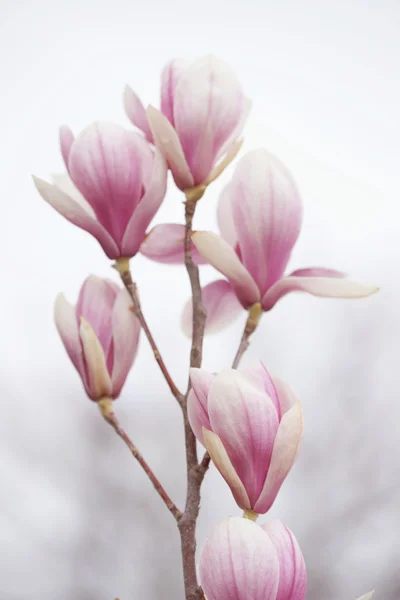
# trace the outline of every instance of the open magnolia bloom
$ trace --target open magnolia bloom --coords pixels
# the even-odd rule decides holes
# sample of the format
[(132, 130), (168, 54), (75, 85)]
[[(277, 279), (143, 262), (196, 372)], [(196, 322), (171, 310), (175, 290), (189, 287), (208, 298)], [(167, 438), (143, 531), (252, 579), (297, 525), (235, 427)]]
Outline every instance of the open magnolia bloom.
[(135, 255), (145, 237), (147, 228), (165, 197), (167, 177), (167, 168), (164, 158), (158, 150), (153, 151), (141, 135), (127, 130), (116, 124), (105, 122), (97, 122), (84, 129), (76, 139), (68, 127), (62, 127), (60, 131), (61, 150), (68, 173), (54, 178), (53, 185), (34, 176), (35, 185), (42, 197), (69, 221), (88, 232), (96, 238), (109, 258), (114, 259), (121, 257), (129, 258)]
[(280, 521), (276, 520), (260, 526), (253, 522), (239, 517), (230, 517), (221, 522), (206, 541), (201, 552), (199, 569), (201, 584), (207, 600), (304, 600), (307, 586), (307, 574), (304, 559), (297, 541), (292, 532)]
[(191, 369), (190, 375), (192, 388), (188, 398), (188, 415), (191, 426), (197, 438), (207, 449), (215, 465), (228, 484), (239, 507), (259, 514), (266, 513), (272, 505), (297, 456), (303, 432), (303, 420), (301, 406), (288, 385), (276, 378), (272, 379), (260, 361), (253, 366), (240, 371), (229, 369), (214, 376), (203, 369)]
[(243, 128), (250, 106), (234, 73), (228, 65), (213, 56), (205, 56), (190, 64), (181, 59), (174, 59), (165, 66), (161, 76), (161, 106), (159, 110), (151, 106), (146, 110), (135, 92), (127, 85), (124, 96), (125, 110), (132, 123), (144, 133), (147, 139), (155, 144), (165, 156), (177, 186), (183, 190), (201, 185), (206, 185), (215, 179), (236, 155), (240, 147), (239, 138)]
[[(296, 184), (286, 167), (274, 156), (264, 149), (249, 152), (239, 161), (231, 181), (221, 193), (218, 210), (218, 220), (221, 236), (207, 231), (196, 231), (191, 238), (197, 251), (195, 255), (198, 265), (201, 261), (198, 254), (227, 278), (215, 281), (203, 288), (203, 299), (207, 312), (207, 330), (213, 331), (230, 322), (242, 307), (248, 310), (254, 303), (260, 303), (264, 311), (270, 310), (280, 298), (291, 292), (306, 292), (315, 296), (338, 298), (361, 298), (374, 293), (378, 288), (374, 286), (366, 286), (347, 279), (344, 273), (325, 267), (301, 268), (285, 276), (285, 270), (300, 231), (302, 219), (302, 204)], [(146, 239), (140, 252), (154, 260), (173, 263), (182, 261), (183, 227), (175, 224), (166, 224), (155, 227)], [(183, 328), (189, 335), (191, 328), (191, 301), (183, 313)], [(175, 242), (171, 241), (175, 234)]]
[(131, 304), (128, 292), (112, 282), (90, 275), (82, 286), (76, 306), (72, 306), (61, 293), (57, 298), (55, 304), (55, 320), (57, 328), (69, 357), (80, 375), (87, 394), (94, 402), (105, 397), (114, 399), (118, 397), (135, 358), (139, 342), (140, 326), (138, 319), (130, 310)]

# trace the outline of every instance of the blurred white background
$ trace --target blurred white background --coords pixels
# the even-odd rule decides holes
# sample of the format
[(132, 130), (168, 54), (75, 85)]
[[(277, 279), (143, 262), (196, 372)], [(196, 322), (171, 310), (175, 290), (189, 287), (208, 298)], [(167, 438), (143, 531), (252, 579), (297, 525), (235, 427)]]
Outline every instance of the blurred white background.
[[(254, 105), (246, 132), (246, 148), (265, 146), (286, 161), (300, 184), (305, 206), (304, 228), (292, 257), (292, 268), (317, 264), (344, 270), (362, 282), (381, 285), (381, 293), (361, 301), (325, 300), (294, 294), (284, 299), (264, 319), (245, 360), (257, 357), (291, 383), (304, 404), (306, 428), (303, 450), (272, 511), (294, 530), (305, 553), (309, 574), (308, 600), (352, 600), (375, 586), (377, 600), (397, 600), (400, 596), (399, 547), (400, 505), (399, 399), (400, 293), (397, 264), (400, 259), (399, 227), (400, 89), (399, 1), (235, 0), (227, 1), (139, 0), (4, 0), (0, 3), (1, 147), (2, 214), (0, 243), (2, 247), (1, 378), (0, 599), (8, 600), (122, 600), (183, 598), (177, 534), (174, 522), (121, 442), (102, 421), (94, 405), (89, 402), (57, 336), (52, 317), (53, 298), (61, 289), (73, 302), (87, 273), (117, 278), (96, 242), (50, 209), (32, 187), (31, 172), (45, 178), (62, 168), (57, 139), (58, 124), (69, 123), (76, 132), (95, 119), (111, 119), (130, 126), (122, 108), (122, 87), (128, 82), (146, 102), (158, 103), (159, 72), (168, 58), (214, 53), (233, 65)], [(117, 405), (120, 419), (179, 504), (184, 496), (183, 442), (180, 415), (156, 367), (143, 336), (139, 356)], [(189, 344), (179, 330), (180, 310), (189, 290), (184, 269), (156, 265), (139, 256), (133, 266), (148, 319), (171, 371), (182, 386), (186, 380)], [(224, 515), (239, 513), (226, 486), (212, 468), (204, 486), (198, 544)], [(244, 316), (225, 332), (206, 339), (205, 366), (215, 371), (231, 363), (241, 332)], [(197, 226), (214, 229), (217, 193), (232, 171), (208, 190), (198, 209)], [(182, 197), (172, 186), (156, 222), (182, 220)], [(202, 272), (204, 282), (216, 277), (208, 266)]]

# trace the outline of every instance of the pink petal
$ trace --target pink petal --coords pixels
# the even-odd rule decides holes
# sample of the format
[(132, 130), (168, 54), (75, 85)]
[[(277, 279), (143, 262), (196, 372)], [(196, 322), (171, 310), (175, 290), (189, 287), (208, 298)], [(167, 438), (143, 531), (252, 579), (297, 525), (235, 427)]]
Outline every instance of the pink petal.
[(103, 397), (110, 397), (112, 393), (112, 383), (109, 373), (107, 369), (106, 360), (103, 349), (91, 325), (82, 317), (79, 332), (84, 354), (87, 383), (87, 393), (92, 400), (98, 400)]
[(112, 312), (113, 361), (112, 372), (112, 397), (117, 398), (119, 394), (136, 357), (139, 342), (140, 330), (140, 324), (138, 319), (133, 313), (131, 309), (132, 304), (128, 292), (124, 289), (119, 291)]
[(231, 137), (242, 117), (245, 107), (245, 99), (240, 85), (233, 71), (222, 61), (212, 56), (207, 56), (197, 60), (181, 74), (175, 90), (174, 109), (174, 120), (177, 133), (181, 142), (186, 160), (194, 179), (194, 186), (203, 183), (209, 175), (221, 149)]
[(280, 402), (279, 402), (277, 390), (275, 386), (275, 380), (269, 374), (267, 370), (261, 361), (256, 360), (250, 366), (238, 369), (253, 382), (252, 383), (258, 387), (264, 392), (265, 392), (272, 401), (277, 412), (280, 421), (282, 415)]
[(204, 444), (214, 464), (230, 488), (236, 502), (241, 509), (246, 510), (251, 508), (251, 504), (244, 486), (232, 464), (227, 452), (220, 438), (214, 433), (204, 428), (203, 433)]
[(217, 179), (226, 169), (236, 157), (240, 150), (243, 144), (243, 138), (235, 141), (228, 149), (228, 150), (221, 160), (214, 167), (209, 174), (205, 182), (206, 185), (208, 185)]
[[(248, 98), (245, 97), (243, 100), (243, 106), (241, 116), (238, 122), (236, 127), (230, 136), (225, 143), (221, 148), (217, 156), (217, 160), (232, 151), (232, 147), (236, 145), (237, 141), (241, 136), (244, 128), (245, 123), (251, 110), (252, 105), (252, 101)], [(240, 142), (240, 146), (243, 144), (243, 138)]]
[(232, 212), (232, 199), (230, 191), (230, 187), (228, 184), (221, 192), (219, 199), (217, 211), (217, 220), (221, 236), (228, 244), (234, 248), (237, 242), (237, 234)]
[(85, 386), (86, 378), (82, 348), (79, 335), (79, 329), (74, 308), (65, 298), (63, 294), (59, 294), (56, 299), (54, 309), (54, 317), (57, 329), (67, 352), (71, 360), (81, 377)]
[[(185, 225), (169, 223), (155, 226), (147, 235), (140, 248), (140, 253), (152, 260), (167, 264), (184, 264), (184, 247)], [(192, 242), (192, 259), (196, 265), (204, 264), (205, 260), (201, 256)]]
[(173, 177), (178, 188), (182, 190), (193, 187), (194, 181), (185, 158), (180, 141), (176, 132), (166, 117), (159, 111), (150, 105), (146, 112), (148, 120), (154, 139), (156, 145), (164, 156), (172, 173)]
[[(202, 301), (207, 313), (206, 324), (206, 333), (215, 333), (219, 331), (232, 323), (237, 316), (243, 309), (230, 283), (225, 280), (217, 280), (202, 288)], [(191, 337), (192, 333), (192, 299), (189, 299), (184, 308), (181, 320), (181, 326), (186, 336)]]
[(224, 240), (214, 233), (205, 231), (196, 231), (192, 236), (192, 240), (200, 254), (215, 268), (229, 279), (241, 303), (246, 309), (260, 299), (259, 291), (255, 282), (250, 274), (241, 262), (232, 247)]
[(123, 98), (125, 111), (128, 117), (133, 124), (144, 133), (146, 138), (149, 142), (153, 142), (153, 137), (147, 120), (146, 111), (140, 99), (134, 91), (126, 84), (124, 91), (124, 96)]
[(324, 267), (312, 267), (306, 268), (298, 269), (292, 272), (289, 276), (308, 277), (324, 277), (343, 278), (347, 277), (347, 274), (337, 270)]
[(68, 173), (60, 173), (56, 174), (52, 174), (52, 181), (55, 186), (75, 201), (94, 219), (96, 219), (96, 216), (91, 206), (85, 199), (81, 193), (76, 187), (73, 182)]
[(174, 101), (175, 91), (179, 78), (183, 71), (187, 68), (188, 64), (186, 60), (179, 58), (175, 58), (167, 63), (162, 72), (161, 77), (161, 111), (174, 127)]
[(71, 148), (69, 159), (69, 168), (71, 176), (75, 184), (95, 211), (98, 220), (120, 245), (127, 225), (142, 196), (144, 184), (147, 172), (153, 161), (152, 153), (147, 143), (140, 135), (126, 130), (118, 125), (106, 122), (98, 122), (86, 128), (78, 137)]
[(203, 369), (192, 368), (190, 371), (190, 377), (192, 388), (191, 392), (189, 394), (187, 406), (190, 425), (198, 440), (204, 445), (203, 431), (203, 427), (209, 430), (211, 429), (210, 420), (209, 422), (207, 403), (208, 405), (208, 394), (214, 375)]
[(247, 154), (239, 161), (231, 182), (225, 192), (230, 196), (232, 211), (242, 262), (254, 279), (262, 293), (264, 292), (281, 277), (287, 264), (293, 247), (299, 235), (302, 217), (302, 208), (300, 196), (296, 185), (291, 175), (284, 165), (273, 155), (264, 150), (255, 150)]
[(279, 581), (279, 565), (275, 549), (268, 535), (255, 523), (239, 517), (230, 517), (219, 524), (206, 541), (201, 552), (199, 569), (201, 584), (206, 596), (207, 600), (275, 600)]
[(279, 585), (276, 600), (304, 600), (307, 588), (307, 571), (303, 555), (296, 539), (292, 532), (279, 520), (275, 520), (260, 527), (268, 534), (274, 545), (278, 558), (280, 570)]
[(75, 139), (74, 135), (71, 129), (68, 126), (64, 125), (60, 127), (59, 136), (61, 152), (64, 162), (68, 170), (68, 164), (70, 151), (73, 143), (74, 143)]
[(293, 391), (291, 387), (284, 381), (278, 377), (274, 376), (272, 378), (276, 391), (278, 395), (278, 399), (280, 407), (281, 414), (283, 415), (295, 405), (298, 400)]
[(278, 430), (279, 422), (276, 409), (270, 398), (251, 383), (250, 379), (238, 371), (230, 369), (217, 374), (212, 383), (208, 397), (208, 412), (212, 430), (221, 440), (228, 454), (233, 466), (245, 488), (252, 507), (256, 504), (264, 486), (273, 451), (275, 438)]
[(287, 412), (283, 416), (278, 429), (275, 440), (272, 455), (270, 466), (264, 487), (258, 500), (254, 507), (255, 512), (262, 514), (267, 512), (272, 505), (284, 480), (292, 467), (298, 452), (303, 433), (303, 419), (301, 406), (299, 402), (295, 402), (297, 403)]
[(167, 166), (165, 160), (160, 152), (156, 149), (154, 157), (151, 178), (149, 185), (146, 189), (144, 194), (127, 225), (122, 242), (122, 246), (121, 250), (124, 256), (131, 257), (137, 253), (145, 237), (146, 231), (148, 226), (158, 210), (165, 197), (167, 181)]
[(47, 202), (68, 220), (77, 226), (94, 236), (98, 241), (106, 254), (111, 260), (120, 257), (120, 252), (118, 246), (104, 227), (83, 208), (80, 204), (56, 187), (36, 177), (33, 177), (34, 183), (42, 198)]
[(353, 281), (341, 278), (325, 277), (308, 277), (288, 276), (282, 278), (269, 289), (263, 297), (262, 302), (263, 309), (266, 311), (271, 309), (280, 298), (291, 292), (305, 292), (315, 296), (337, 298), (359, 298), (366, 297), (380, 290), (375, 286), (366, 286)]
[(92, 275), (87, 278), (81, 288), (76, 307), (76, 317), (78, 324), (80, 321), (80, 317), (84, 317), (86, 321), (90, 323), (103, 349), (108, 367), (112, 366), (109, 361), (109, 356), (112, 351), (111, 345), (112, 341), (112, 313), (115, 302), (120, 289), (114, 282), (97, 277)]

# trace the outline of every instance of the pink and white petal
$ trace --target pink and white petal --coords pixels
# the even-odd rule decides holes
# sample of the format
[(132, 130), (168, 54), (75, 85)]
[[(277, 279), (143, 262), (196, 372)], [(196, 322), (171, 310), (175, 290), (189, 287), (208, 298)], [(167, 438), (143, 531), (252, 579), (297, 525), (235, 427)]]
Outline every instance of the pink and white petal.
[(81, 288), (75, 310), (78, 322), (81, 316), (91, 325), (103, 349), (107, 363), (111, 351), (112, 337), (112, 313), (115, 302), (120, 289), (114, 282), (92, 275), (86, 279)]
[(111, 372), (112, 388), (112, 396), (114, 399), (118, 397), (136, 356), (138, 348), (141, 327), (138, 319), (131, 310), (132, 304), (131, 300), (126, 290), (120, 290), (114, 305), (112, 313), (113, 358), (113, 363)]
[(235, 130), (240, 121), (244, 108), (244, 95), (236, 76), (227, 64), (213, 56), (206, 56), (197, 60), (184, 71), (180, 77), (175, 91), (174, 110), (174, 122), (188, 165), (193, 176), (195, 185), (204, 183), (210, 173), (220, 151)]
[(261, 149), (249, 152), (239, 161), (228, 189), (231, 199), (232, 210), (242, 262), (254, 279), (262, 293), (278, 280), (282, 276), (300, 231), (302, 216), (302, 205), (297, 187), (290, 173), (278, 158), (265, 150)]
[[(244, 97), (242, 104), (242, 111), (240, 119), (235, 129), (224, 145), (220, 149), (217, 156), (217, 161), (221, 158), (226, 154), (230, 153), (232, 148), (237, 142), (238, 139), (242, 134), (244, 127), (246, 121), (250, 112), (252, 105), (252, 101), (248, 98)], [(241, 146), (243, 142), (243, 137), (239, 142)]]
[(150, 184), (132, 215), (128, 223), (123, 237), (121, 251), (124, 256), (131, 257), (137, 253), (145, 237), (147, 228), (158, 210), (165, 197), (167, 182), (167, 165), (164, 158), (160, 152), (156, 149), (154, 156), (152, 174)]
[(66, 299), (63, 294), (59, 294), (56, 299), (54, 309), (54, 317), (56, 326), (65, 348), (73, 364), (85, 383), (86, 377), (84, 365), (83, 351), (80, 340), (79, 333), (79, 328), (74, 307)]
[(299, 545), (293, 533), (279, 520), (275, 520), (261, 526), (272, 541), (277, 554), (280, 568), (279, 585), (276, 600), (304, 600), (306, 595), (307, 587), (307, 572), (304, 558)]
[(232, 199), (230, 191), (230, 184), (227, 184), (222, 191), (220, 195), (217, 210), (217, 221), (221, 236), (228, 244), (234, 248), (237, 242), (237, 234), (232, 212)]
[(152, 143), (153, 141), (153, 137), (147, 120), (146, 111), (140, 99), (134, 91), (126, 84), (124, 91), (123, 101), (126, 114), (130, 120), (137, 128), (143, 132), (147, 140)]
[[(202, 301), (207, 313), (205, 329), (207, 333), (215, 333), (223, 329), (228, 326), (233, 322), (243, 309), (230, 283), (225, 280), (217, 280), (205, 286), (202, 290)], [(186, 336), (191, 337), (192, 333), (192, 299), (189, 299), (184, 308), (181, 319), (181, 326)]]
[(78, 203), (92, 218), (96, 219), (96, 216), (92, 208), (74, 184), (68, 173), (59, 173), (57, 174), (52, 174), (52, 182), (63, 192)]
[(69, 156), (70, 151), (75, 139), (74, 135), (71, 129), (66, 125), (62, 125), (59, 130), (59, 137), (61, 153), (65, 164), (68, 171)]
[(174, 127), (174, 102), (175, 90), (180, 76), (187, 67), (188, 63), (184, 58), (175, 58), (168, 62), (163, 69), (161, 76), (161, 94), (160, 103), (161, 111)]
[(367, 286), (347, 279), (331, 277), (300, 277), (288, 276), (282, 278), (269, 289), (263, 297), (262, 302), (262, 306), (265, 311), (270, 310), (280, 298), (291, 292), (305, 292), (315, 296), (335, 298), (360, 298), (369, 296), (380, 289), (376, 286)]
[[(170, 223), (157, 225), (147, 234), (140, 248), (140, 253), (154, 261), (167, 264), (184, 264), (184, 246), (185, 226), (181, 224)], [(206, 262), (198, 252), (192, 242), (192, 259), (196, 265), (205, 264)]]
[(334, 269), (323, 267), (311, 267), (305, 268), (298, 269), (289, 274), (289, 276), (308, 277), (324, 277), (343, 278), (348, 277), (346, 273)]
[(107, 369), (106, 360), (103, 349), (91, 325), (81, 316), (81, 322), (79, 332), (84, 354), (87, 380), (87, 385), (86, 390), (89, 396), (93, 400), (97, 400), (103, 397), (111, 397), (112, 393), (112, 383), (109, 373)]
[(250, 379), (236, 370), (228, 369), (216, 375), (211, 385), (208, 397), (208, 412), (212, 430), (221, 440), (237, 473), (245, 488), (253, 509), (263, 489), (273, 452), (275, 438), (279, 427), (279, 421), (276, 409), (271, 399), (255, 385), (251, 383)]
[(300, 444), (303, 434), (303, 416), (300, 402), (296, 402), (294, 406), (283, 415), (276, 436), (274, 444), (270, 466), (265, 483), (264, 487), (257, 502), (254, 507), (255, 512), (262, 514), (266, 513), (272, 505), (277, 495), (282, 484), (293, 465), (298, 453)]
[(116, 243), (103, 226), (94, 218), (77, 202), (54, 185), (48, 183), (34, 176), (33, 177), (34, 183), (42, 198), (69, 221), (94, 236), (98, 241), (106, 254), (111, 260), (120, 257), (120, 251)]
[(275, 549), (268, 535), (255, 523), (239, 517), (231, 517), (221, 522), (214, 530), (206, 541), (201, 552), (199, 570), (201, 584), (206, 596), (207, 600), (275, 600), (279, 581), (279, 565)]
[(214, 375), (203, 369), (198, 369), (192, 368), (190, 371), (190, 376), (192, 387), (192, 389), (189, 394), (187, 406), (189, 422), (193, 431), (200, 443), (204, 445), (203, 431), (203, 427), (210, 431), (211, 427), (208, 415), (208, 394)]
[(275, 407), (280, 421), (282, 413), (281, 408), (281, 403), (279, 402), (278, 393), (275, 384), (275, 378), (271, 377), (264, 365), (260, 360), (255, 360), (249, 366), (239, 369), (239, 371), (248, 377), (254, 385), (258, 387), (270, 397)]
[(203, 433), (204, 444), (214, 464), (230, 488), (235, 500), (239, 507), (245, 510), (251, 509), (251, 505), (245, 488), (236, 471), (220, 438), (214, 433), (204, 428)]
[(295, 405), (298, 400), (293, 391), (291, 387), (283, 380), (276, 376), (273, 376), (272, 378), (275, 388), (277, 392), (282, 416)]
[(175, 130), (166, 117), (159, 111), (150, 105), (146, 112), (149, 124), (151, 129), (155, 144), (165, 158), (171, 171), (176, 184), (179, 189), (183, 190), (194, 186), (194, 180), (187, 164), (179, 138)]
[(73, 145), (69, 157), (69, 171), (75, 184), (93, 208), (99, 221), (119, 244), (121, 243), (124, 232), (129, 221), (142, 196), (142, 191), (151, 152), (143, 137), (116, 124), (108, 122), (95, 122), (80, 133)]
[(226, 154), (217, 164), (212, 170), (206, 180), (204, 185), (208, 185), (217, 179), (225, 170), (236, 157), (240, 150), (242, 146), (243, 142), (243, 138), (238, 140), (231, 144)]
[(215, 268), (229, 279), (242, 305), (246, 308), (259, 301), (260, 297), (260, 292), (254, 280), (248, 271), (243, 265), (232, 247), (224, 240), (213, 232), (203, 231), (196, 231), (192, 236), (192, 240), (200, 254)]

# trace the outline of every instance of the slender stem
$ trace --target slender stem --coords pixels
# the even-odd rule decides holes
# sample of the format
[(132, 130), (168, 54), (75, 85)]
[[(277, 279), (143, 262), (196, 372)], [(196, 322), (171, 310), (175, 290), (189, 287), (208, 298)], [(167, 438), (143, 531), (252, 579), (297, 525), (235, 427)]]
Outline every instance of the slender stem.
[(123, 258), (116, 260), (115, 267), (119, 272), (122, 280), (132, 300), (134, 313), (138, 318), (149, 342), (154, 354), (155, 359), (158, 364), (163, 375), (172, 393), (181, 406), (184, 401), (184, 396), (177, 388), (167, 368), (159, 351), (156, 343), (152, 335), (142, 311), (136, 284), (132, 279), (128, 259)]
[[(196, 524), (199, 512), (200, 500), (200, 488), (210, 461), (206, 457), (199, 465), (196, 444), (196, 439), (188, 421), (187, 408), (187, 400), (190, 389), (190, 378), (183, 406), (183, 413), (185, 436), (187, 471), (187, 495), (184, 513), (178, 524), (181, 540), (181, 545), (185, 594), (186, 600), (202, 600), (205, 596), (198, 584), (195, 559), (196, 545)], [(184, 242), (185, 262), (191, 285), (193, 314), (192, 341), (190, 357), (190, 367), (200, 367), (202, 362), (202, 353), (206, 316), (206, 312), (202, 303), (201, 288), (198, 268), (193, 262), (191, 250), (191, 244), (192, 224), (197, 202), (204, 193), (204, 188), (200, 187), (187, 190), (185, 208), (185, 238)]]
[(182, 517), (182, 513), (171, 499), (158, 479), (144, 458), (126, 433), (121, 427), (115, 414), (113, 409), (112, 402), (109, 398), (104, 398), (97, 403), (104, 418), (111, 426), (118, 435), (125, 443), (148, 477), (153, 484), (157, 492), (177, 522)]
[(237, 369), (242, 358), (249, 346), (251, 336), (254, 332), (257, 327), (262, 314), (262, 308), (260, 303), (255, 303), (250, 307), (247, 320), (245, 325), (240, 343), (232, 365), (232, 369)]

